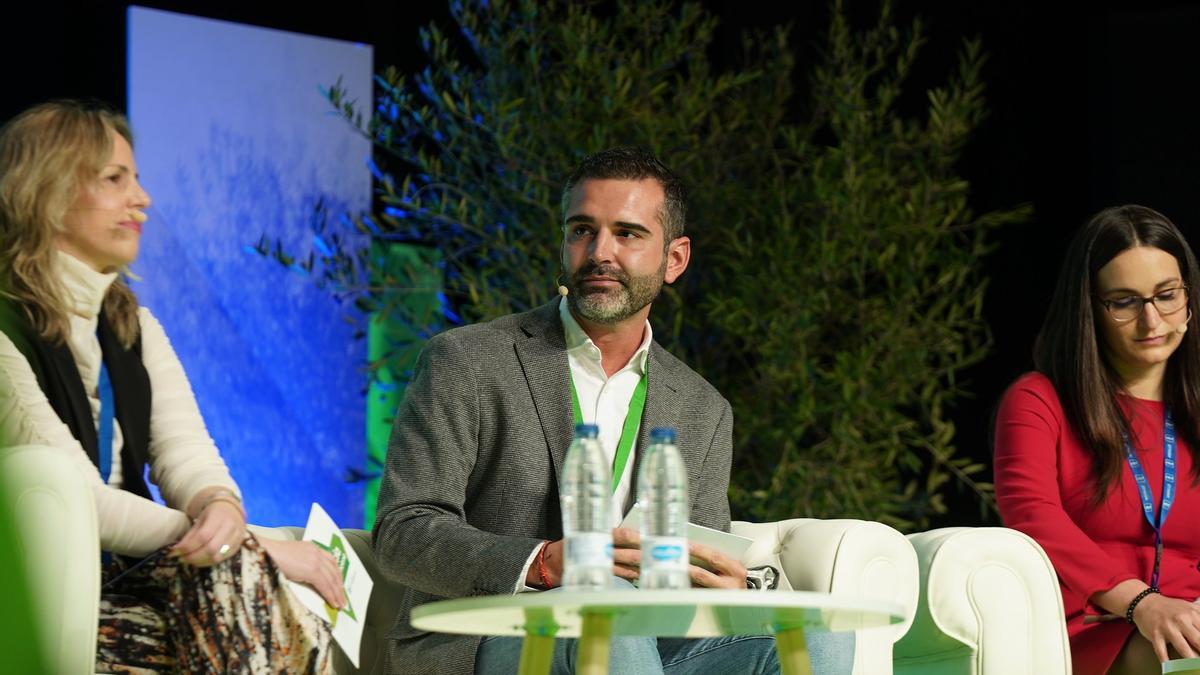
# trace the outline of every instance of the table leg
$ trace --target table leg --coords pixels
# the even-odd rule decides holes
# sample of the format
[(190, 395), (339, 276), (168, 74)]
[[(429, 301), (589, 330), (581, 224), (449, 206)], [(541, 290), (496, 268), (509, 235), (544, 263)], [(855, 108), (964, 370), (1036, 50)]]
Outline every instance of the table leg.
[(584, 615), (581, 632), (578, 644), (578, 651), (576, 675), (607, 675), (610, 649), (610, 643), (612, 627), (612, 619), (610, 615), (598, 613), (589, 613)]
[(546, 675), (550, 672), (554, 645), (554, 636), (529, 633), (523, 638), (519, 670), (519, 675)]
[(803, 629), (798, 627), (779, 631), (775, 636), (777, 653), (779, 658), (781, 669), (781, 675), (812, 675), (812, 670)]

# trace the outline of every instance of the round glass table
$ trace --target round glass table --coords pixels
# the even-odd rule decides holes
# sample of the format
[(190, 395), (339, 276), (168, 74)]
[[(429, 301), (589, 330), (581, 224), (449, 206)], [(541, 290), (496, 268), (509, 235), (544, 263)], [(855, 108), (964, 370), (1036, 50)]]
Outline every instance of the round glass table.
[(812, 673), (804, 637), (806, 632), (838, 632), (883, 626), (902, 621), (904, 610), (898, 604), (849, 596), (797, 591), (756, 591), (693, 589), (680, 591), (615, 590), (598, 591), (557, 591), (454, 599), (425, 604), (412, 610), (411, 625), (425, 631), (474, 635), (523, 636), (520, 675), (543, 675), (549, 671), (554, 638), (580, 638), (576, 672), (596, 675), (606, 672), (611, 636), (710, 637), (729, 635), (774, 635), (783, 675)]

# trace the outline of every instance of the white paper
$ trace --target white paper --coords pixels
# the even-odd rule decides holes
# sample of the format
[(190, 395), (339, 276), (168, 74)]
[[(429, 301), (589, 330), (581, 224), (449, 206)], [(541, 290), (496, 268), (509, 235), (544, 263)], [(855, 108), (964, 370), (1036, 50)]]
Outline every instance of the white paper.
[[(718, 550), (735, 560), (741, 561), (743, 555), (753, 541), (748, 538), (702, 526), (692, 523), (688, 523), (687, 534), (689, 542), (699, 543)], [(640, 530), (640, 503), (635, 503), (621, 523), (619, 527)]]
[(320, 595), (309, 586), (289, 580), (290, 587), (297, 598), (305, 607), (331, 625), (332, 636), (356, 668), (359, 664), (360, 643), (373, 581), (348, 541), (327, 513), (317, 503), (313, 503), (303, 539), (314, 543), (333, 554), (342, 573), (344, 590), (348, 603), (347, 607), (340, 611), (328, 605)]

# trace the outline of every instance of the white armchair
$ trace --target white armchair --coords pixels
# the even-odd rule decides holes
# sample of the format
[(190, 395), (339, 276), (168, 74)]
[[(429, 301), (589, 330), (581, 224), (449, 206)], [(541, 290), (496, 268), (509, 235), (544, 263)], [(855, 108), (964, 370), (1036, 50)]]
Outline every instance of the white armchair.
[(942, 528), (908, 536), (920, 563), (921, 597), (910, 631), (896, 644), (895, 673), (918, 675), (1005, 675), (1013, 673), (1036, 673), (1040, 675), (1068, 675), (1072, 669), (1060, 590), (1053, 567), (1041, 547), (1026, 535), (1009, 528)]
[(39, 637), (43, 657), (50, 672), (70, 675), (94, 671), (100, 585), (99, 539), (93, 498), (82, 477), (68, 459), (48, 448), (31, 446), (0, 448), (0, 478), (4, 484), (0, 491), (14, 524), (17, 559), (23, 564), (34, 608), (33, 617), (10, 617), (15, 621), (32, 621), (34, 634)]
[(854, 674), (885, 675), (892, 672), (893, 646), (908, 630), (912, 623), (919, 593), (917, 559), (912, 547), (900, 532), (880, 523), (855, 520), (792, 519), (771, 523), (734, 522), (730, 531), (755, 540), (742, 561), (759, 562), (774, 555), (784, 576), (783, 589), (826, 592), (893, 602), (907, 609), (905, 620), (892, 626), (857, 630), (856, 634)]

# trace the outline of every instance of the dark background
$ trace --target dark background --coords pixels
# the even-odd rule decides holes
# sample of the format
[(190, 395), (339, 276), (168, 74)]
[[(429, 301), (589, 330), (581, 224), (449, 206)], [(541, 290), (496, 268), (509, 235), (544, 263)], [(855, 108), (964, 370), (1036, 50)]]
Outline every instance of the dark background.
[[(1189, 3), (1126, 2), (1055, 7), (1049, 2), (981, 0), (975, 2), (905, 3), (896, 8), (899, 26), (920, 15), (928, 37), (901, 108), (912, 114), (922, 114), (925, 89), (941, 83), (953, 70), (962, 38), (979, 35), (990, 58), (984, 72), (991, 114), (969, 146), (960, 170), (971, 183), (976, 212), (1031, 202), (1036, 212), (1031, 222), (998, 232), (995, 251), (985, 263), (991, 285), (985, 310), (996, 340), (992, 356), (968, 374), (975, 397), (957, 407), (958, 443), (964, 452), (985, 460), (990, 457), (988, 426), (992, 408), (1008, 383), (1031, 365), (1030, 352), (1070, 233), (1104, 206), (1133, 202), (1157, 208), (1175, 221), (1194, 244), (1200, 243), (1200, 205), (1196, 200), (1198, 171), (1193, 166), (1200, 149), (1200, 112), (1194, 104), (1200, 63), (1200, 7)], [(0, 60), (4, 71), (0, 119), (6, 119), (27, 106), (54, 97), (95, 97), (122, 108), (125, 101), (125, 14), (128, 3), (102, 2), (76, 6), (51, 3), (6, 10), (0, 20)], [(416, 29), (432, 20), (449, 23), (449, 13), (441, 1), (426, 4), (342, 2), (328, 4), (188, 2), (141, 2), (145, 6), (375, 45), (376, 68), (392, 64), (411, 72), (423, 65)], [(806, 69), (828, 24), (828, 2), (800, 2), (788, 7), (734, 0), (714, 0), (703, 3), (723, 20), (711, 55), (716, 64), (734, 64), (743, 30), (790, 23), (798, 61), (798, 100), (804, 101)], [(980, 524), (978, 509), (964, 495), (938, 525)], [(848, 11), (855, 24), (868, 25), (878, 13), (875, 2), (848, 2)]]

